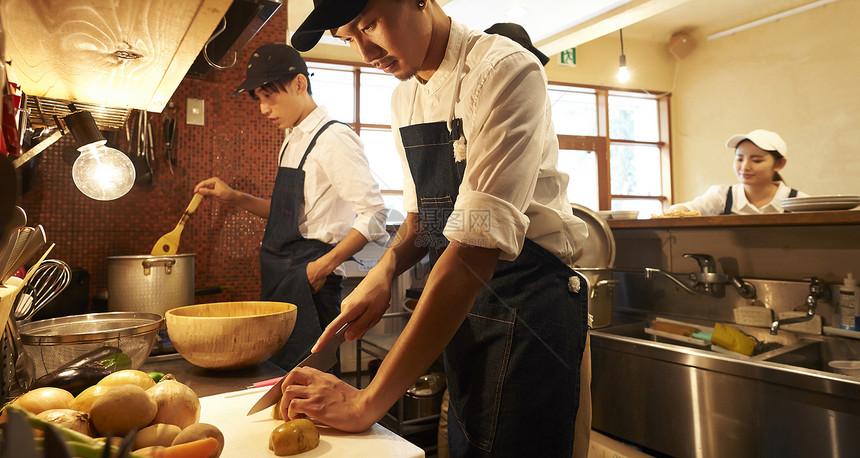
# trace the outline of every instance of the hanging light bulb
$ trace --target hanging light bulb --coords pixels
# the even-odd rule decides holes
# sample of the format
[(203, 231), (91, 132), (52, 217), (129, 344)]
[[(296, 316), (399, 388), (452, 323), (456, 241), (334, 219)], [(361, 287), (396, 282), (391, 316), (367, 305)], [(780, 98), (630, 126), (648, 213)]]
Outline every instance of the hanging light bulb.
[(622, 54), (619, 60), (619, 69), (617, 75), (618, 80), (621, 82), (626, 82), (629, 80), (630, 76), (626, 63), (626, 57)]
[(621, 55), (619, 59), (619, 69), (617, 75), (618, 80), (621, 82), (626, 82), (629, 80), (630, 76), (627, 66), (626, 57), (624, 53), (623, 42), (623, 33), (621, 29), (619, 29), (620, 38), (621, 46)]
[(135, 178), (135, 170), (132, 162), (126, 155), (115, 149), (106, 146), (106, 140), (98, 129), (90, 112), (84, 110), (76, 111), (72, 105), (72, 114), (63, 117), (63, 121), (80, 146), (77, 150), (81, 153), (72, 166), (72, 177), (77, 188), (84, 194), (91, 198), (98, 200), (114, 200), (124, 195), (132, 188)]

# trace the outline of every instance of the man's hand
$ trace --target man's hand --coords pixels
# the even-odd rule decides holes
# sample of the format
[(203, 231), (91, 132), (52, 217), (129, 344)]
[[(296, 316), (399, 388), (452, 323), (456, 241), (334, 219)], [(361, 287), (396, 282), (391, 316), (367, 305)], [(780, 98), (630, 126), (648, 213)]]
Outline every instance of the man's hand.
[(327, 276), (332, 272), (325, 268), (325, 263), (318, 259), (307, 264), (306, 271), (309, 285), (312, 293), (316, 293), (324, 286)]
[(371, 408), (365, 398), (365, 392), (357, 389), (331, 374), (307, 367), (299, 367), (292, 370), (286, 377), (282, 385), (283, 398), (280, 405), (282, 417), (286, 420), (309, 417), (342, 431), (349, 432), (361, 432), (367, 430), (384, 415), (384, 406)]
[(202, 181), (195, 186), (194, 193), (213, 198), (222, 203), (230, 205), (235, 205), (239, 194), (218, 177), (213, 177)]

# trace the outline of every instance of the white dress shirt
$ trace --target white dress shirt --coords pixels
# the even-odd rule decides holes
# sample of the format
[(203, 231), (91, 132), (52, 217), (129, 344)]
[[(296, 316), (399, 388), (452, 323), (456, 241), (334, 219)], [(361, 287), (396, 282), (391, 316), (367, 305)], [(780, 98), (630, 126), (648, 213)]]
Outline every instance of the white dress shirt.
[[(331, 244), (338, 244), (353, 227), (368, 240), (382, 244), (388, 241), (388, 234), (385, 229), (386, 211), (378, 185), (372, 177), (367, 159), (363, 152), (363, 145), (358, 135), (349, 127), (338, 122), (330, 126), (321, 134), (302, 167), (305, 172), (304, 195), (304, 214), (299, 217), (299, 229), (304, 238), (318, 240)], [(288, 131), (282, 149), (286, 146), (280, 166), (284, 167), (297, 168), (308, 146), (316, 133), (330, 119), (324, 107), (319, 106), (308, 115), (299, 125)]]
[[(780, 204), (781, 199), (788, 198), (791, 189), (780, 180), (776, 193), (770, 202), (759, 208), (749, 202), (745, 194), (743, 184), (739, 183), (731, 186), (724, 184), (711, 186), (704, 194), (691, 201), (680, 204), (692, 211), (697, 211), (704, 216), (721, 215), (725, 207), (728, 190), (731, 188), (733, 202), (732, 203), (731, 213), (744, 215), (784, 213), (784, 211)], [(796, 197), (809, 197), (804, 192), (798, 192)]]
[[(455, 107), (455, 116), (463, 120), (466, 149), (466, 167), (453, 214), (443, 232), (447, 239), (466, 244), (500, 249), (502, 260), (513, 260), (519, 255), (526, 236), (569, 264), (577, 257), (587, 234), (585, 223), (573, 216), (566, 192), (569, 177), (557, 168), (558, 144), (550, 114), (551, 110), (544, 69), (534, 55), (512, 41), (499, 36), (468, 30), (466, 26), (453, 21), (443, 62), (425, 85), (413, 77), (397, 86), (392, 98), (392, 129), (404, 169), (404, 207), (407, 212), (418, 212), (415, 188), (399, 135), (399, 127), (426, 122), (449, 121), (452, 102), (458, 85), (462, 84)], [(458, 72), (458, 62), (465, 58), (462, 74)]]

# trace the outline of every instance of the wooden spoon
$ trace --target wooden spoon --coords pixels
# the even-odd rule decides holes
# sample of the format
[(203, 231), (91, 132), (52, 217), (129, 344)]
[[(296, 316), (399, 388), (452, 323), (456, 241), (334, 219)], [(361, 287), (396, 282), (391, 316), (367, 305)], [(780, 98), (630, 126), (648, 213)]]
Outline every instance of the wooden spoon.
[(173, 255), (177, 254), (180, 237), (186, 221), (197, 208), (204, 196), (200, 194), (195, 194), (187, 208), (185, 210), (179, 222), (173, 230), (159, 238), (151, 251), (151, 255)]

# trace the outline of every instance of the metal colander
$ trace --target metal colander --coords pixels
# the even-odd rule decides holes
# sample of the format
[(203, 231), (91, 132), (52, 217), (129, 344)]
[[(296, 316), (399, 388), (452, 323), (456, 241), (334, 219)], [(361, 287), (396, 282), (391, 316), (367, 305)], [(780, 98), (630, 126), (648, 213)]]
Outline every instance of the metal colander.
[(19, 329), (24, 348), (31, 355), (35, 362), (37, 378), (87, 353), (106, 346), (118, 347), (131, 359), (131, 369), (137, 369), (144, 363), (152, 348), (163, 321), (162, 315), (148, 313), (125, 312), (106, 312), (57, 318), (38, 321), (21, 325)]

